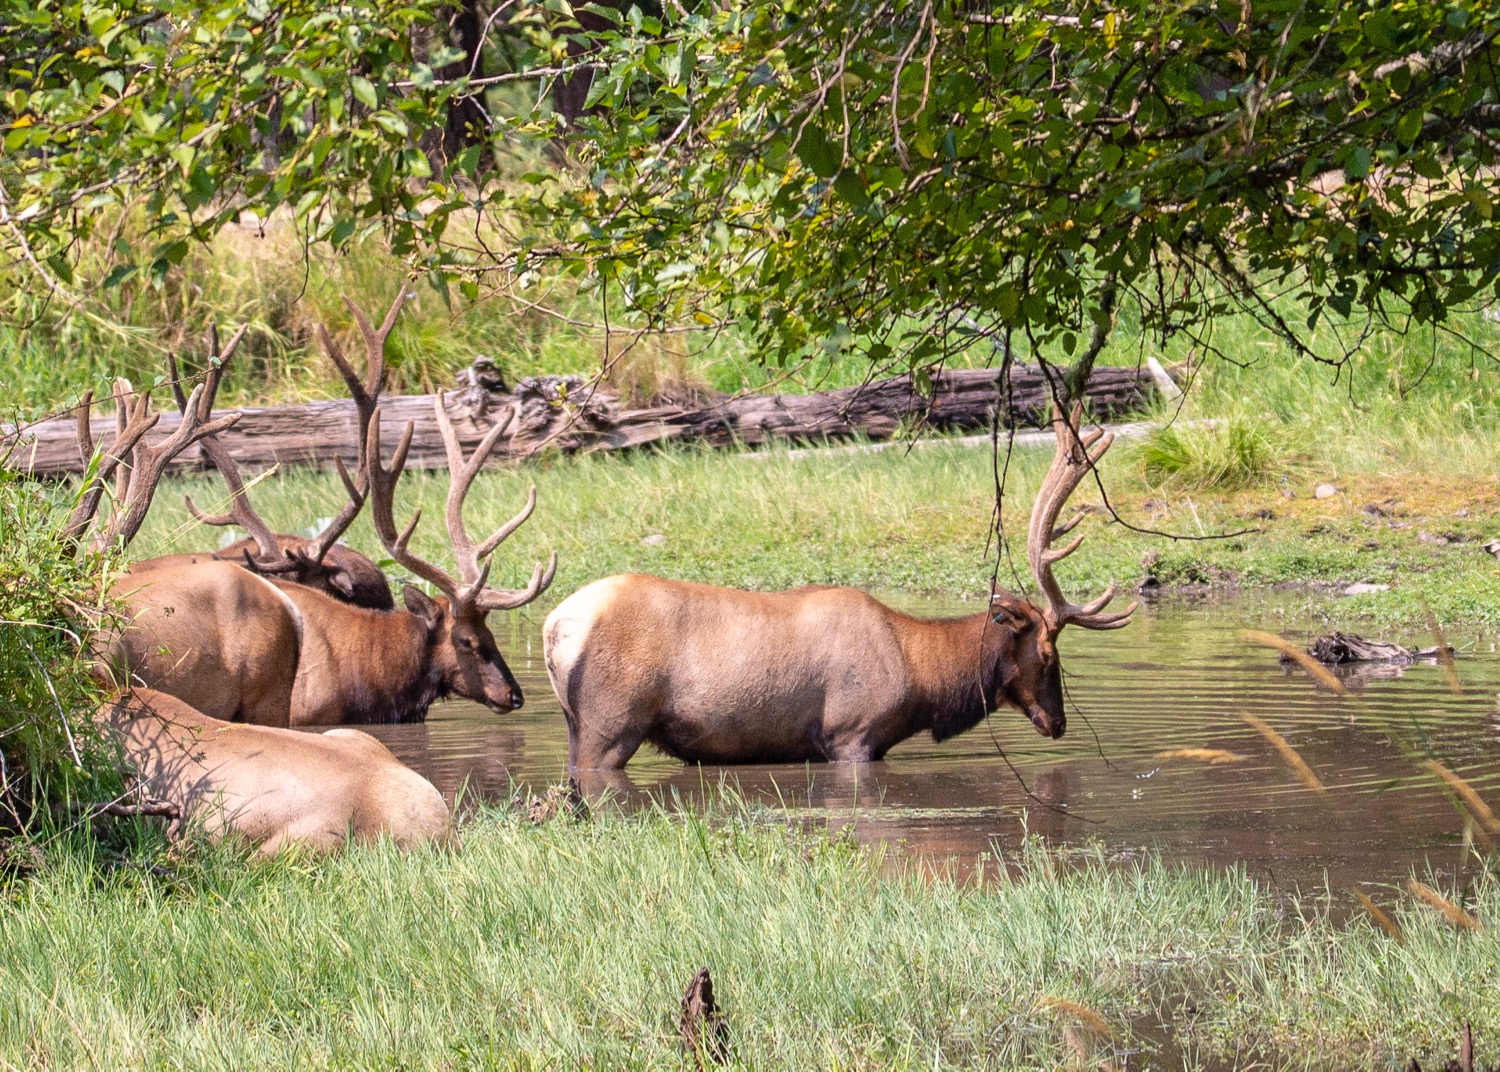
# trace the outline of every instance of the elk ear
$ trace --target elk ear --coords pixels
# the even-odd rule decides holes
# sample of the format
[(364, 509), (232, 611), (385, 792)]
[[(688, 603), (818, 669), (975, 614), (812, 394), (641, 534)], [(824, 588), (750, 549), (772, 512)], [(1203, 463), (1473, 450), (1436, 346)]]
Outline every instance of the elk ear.
[(353, 582), (347, 571), (341, 568), (336, 568), (326, 575), (327, 584), (347, 600), (352, 601), (355, 595), (355, 591)]
[(1009, 592), (998, 590), (992, 595), (990, 609), (992, 620), (995, 624), (1011, 626), (1019, 631), (1025, 628), (1030, 622), (1030, 617), (1027, 613), (1023, 601)]
[(441, 610), (437, 603), (420, 590), (412, 586), (406, 586), (403, 590), (403, 598), (406, 606), (409, 611), (423, 620), (429, 629), (436, 627), (441, 615)]

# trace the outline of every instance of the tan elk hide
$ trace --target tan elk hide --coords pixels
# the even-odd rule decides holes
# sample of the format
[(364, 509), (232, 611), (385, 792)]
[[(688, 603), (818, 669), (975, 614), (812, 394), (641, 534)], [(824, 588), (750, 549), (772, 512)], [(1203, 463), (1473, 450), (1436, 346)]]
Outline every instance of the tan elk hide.
[(925, 730), (939, 741), (969, 729), (1004, 702), (1021, 710), (1046, 737), (1061, 737), (1067, 726), (1056, 637), (1069, 622), (1097, 630), (1122, 627), (1135, 609), (1104, 613), (1115, 588), (1083, 607), (1067, 603), (1052, 573), (1052, 565), (1078, 547), (1081, 536), (1057, 551), (1049, 544), (1081, 521), (1082, 514), (1057, 527), (1057, 515), (1071, 492), (1108, 449), (1111, 439), (1098, 430), (1082, 436), (1076, 408), (1069, 417), (1053, 416), (1058, 450), (1033, 506), (1027, 557), (1046, 604), (1042, 606), (997, 590), (987, 611), (957, 619), (925, 620), (898, 613), (855, 588), (815, 587), (777, 593), (755, 593), (640, 575), (615, 576), (592, 583), (564, 600), (543, 623), (543, 645), (548, 674), (567, 720), (573, 769), (619, 769), (646, 743), (688, 762), (728, 763), (878, 760), (898, 742)]
[(302, 617), (294, 602), (274, 584), (229, 562), (210, 562), (139, 574), (127, 573), (111, 587), (110, 595), (121, 610), (122, 622), (96, 636), (95, 648), (104, 675), (118, 686), (141, 685), (173, 695), (209, 717), (274, 726), (288, 726), (302, 640)]
[(269, 856), (292, 845), (316, 851), (336, 850), (352, 839), (366, 842), (386, 835), (403, 847), (451, 839), (451, 814), (439, 791), (427, 780), (402, 764), (383, 744), (363, 732), (339, 728), (319, 734), (225, 722), (208, 717), (176, 697), (148, 689), (132, 689), (103, 706), (98, 715), (119, 742), (125, 759), (139, 777), (143, 795), (173, 804), (179, 813), (172, 834), (199, 827), (211, 838), (239, 837)]

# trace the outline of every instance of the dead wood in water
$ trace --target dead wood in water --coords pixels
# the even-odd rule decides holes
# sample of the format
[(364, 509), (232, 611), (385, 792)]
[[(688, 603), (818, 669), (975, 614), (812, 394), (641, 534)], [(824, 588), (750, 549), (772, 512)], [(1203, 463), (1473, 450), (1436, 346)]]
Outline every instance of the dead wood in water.
[[(674, 441), (721, 447), (741, 444), (756, 446), (775, 441), (819, 442), (863, 435), (875, 440), (890, 439), (915, 424), (943, 432), (989, 429), (1001, 393), (1009, 398), (1003, 424), (1040, 426), (1051, 402), (1051, 390), (1038, 366), (1014, 364), (1003, 392), (998, 369), (947, 370), (933, 374), (931, 395), (923, 397), (911, 375), (809, 395), (717, 395), (698, 404), (622, 409), (617, 396), (575, 377), (542, 376), (522, 380), (511, 390), (495, 376), (465, 375), (460, 389), (448, 394), (446, 408), (464, 450), (472, 450), (495, 423), (514, 411), (517, 417), (492, 452), (491, 464), (515, 463), (550, 447), (565, 451), (616, 450)], [(276, 464), (331, 465), (337, 458), (352, 466), (358, 462), (358, 412), (353, 400), (341, 399), (281, 407), (243, 409), (238, 425), (219, 434), (235, 463), (260, 469)], [(81, 472), (73, 418), (64, 415), (0, 436), (14, 448), (7, 464), (41, 478)], [(432, 395), (385, 398), (380, 416), (382, 440), (395, 443), (409, 421), (415, 430), (407, 468), (444, 468), (445, 447), (434, 415)], [(1142, 408), (1157, 388), (1149, 373), (1130, 368), (1096, 367), (1085, 392), (1094, 417), (1103, 421)], [(201, 450), (192, 446), (174, 459), (174, 471), (203, 470), (209, 465)], [(106, 416), (92, 422), (95, 440), (108, 444), (114, 433), (113, 418)], [(166, 413), (148, 438), (153, 442), (173, 432), (180, 417)]]

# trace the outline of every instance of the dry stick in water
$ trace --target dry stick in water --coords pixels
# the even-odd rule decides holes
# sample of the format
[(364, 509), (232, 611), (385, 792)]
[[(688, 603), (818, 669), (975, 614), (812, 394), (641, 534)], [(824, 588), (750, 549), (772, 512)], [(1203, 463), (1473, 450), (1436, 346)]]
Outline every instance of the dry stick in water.
[(1326, 791), (1326, 787), (1300, 755), (1281, 735), (1260, 718), (1248, 712), (1241, 712), (1241, 718), (1270, 742), (1309, 789), (1320, 792)]
[(1474, 931), (1482, 930), (1480, 923), (1464, 909), (1448, 900), (1432, 888), (1414, 879), (1409, 879), (1407, 884), (1410, 891), (1419, 899), (1439, 911), (1450, 924), (1459, 928)]
[(1277, 650), (1303, 667), (1315, 680), (1340, 696), (1347, 695), (1347, 690), (1340, 680), (1325, 667), (1301, 649), (1296, 647), (1278, 635), (1255, 630), (1241, 630), (1241, 639)]
[(1442, 667), (1450, 689), (1456, 695), (1462, 695), (1463, 689), (1456, 668), (1452, 652), (1447, 643), (1442, 630), (1431, 608), (1424, 600), (1423, 606), (1429, 628), (1434, 638), (1436, 646), (1437, 659)]
[(1162, 759), (1197, 759), (1212, 765), (1219, 765), (1244, 761), (1249, 757), (1226, 750), (1198, 747), (1187, 747), (1156, 752), (1156, 757)]
[(1403, 934), (1399, 926), (1381, 909), (1374, 902), (1371, 898), (1358, 888), (1354, 888), (1353, 892), (1362, 905), (1380, 927), (1391, 937), (1399, 942), (1403, 940)]
[(1430, 759), (1424, 762), (1423, 766), (1447, 784), (1462, 800), (1483, 829), (1492, 835), (1500, 835), (1500, 820), (1467, 781), (1438, 761)]

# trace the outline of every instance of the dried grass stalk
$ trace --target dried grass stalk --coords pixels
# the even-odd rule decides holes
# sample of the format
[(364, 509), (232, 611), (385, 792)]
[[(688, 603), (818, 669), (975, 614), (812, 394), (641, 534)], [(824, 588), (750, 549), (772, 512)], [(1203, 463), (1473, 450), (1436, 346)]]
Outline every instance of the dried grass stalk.
[(1434, 638), (1437, 659), (1443, 670), (1450, 689), (1456, 695), (1462, 695), (1463, 689), (1457, 671), (1453, 655), (1435, 615), (1424, 599), (1423, 606), (1428, 626)]
[(1078, 1002), (1055, 995), (1043, 995), (1038, 1002), (1038, 1007), (1053, 1009), (1070, 1016), (1096, 1034), (1106, 1038), (1114, 1038), (1114, 1033), (1102, 1016), (1094, 1010)]
[(1480, 923), (1463, 908), (1446, 899), (1434, 889), (1411, 878), (1408, 882), (1408, 887), (1414, 896), (1439, 911), (1450, 924), (1461, 929), (1477, 931), (1482, 929)]
[(1248, 712), (1242, 712), (1241, 716), (1243, 720), (1268, 740), (1309, 789), (1319, 792), (1326, 792), (1326, 786), (1292, 746), (1276, 731), (1260, 718)]
[(1500, 835), (1500, 820), (1467, 781), (1438, 761), (1429, 759), (1423, 765), (1444, 782), (1458, 795), (1483, 829), (1492, 835)]
[(1156, 753), (1156, 757), (1162, 759), (1196, 759), (1212, 765), (1218, 765), (1245, 761), (1248, 756), (1221, 749), (1194, 747), (1187, 747), (1167, 750)]
[(1371, 898), (1358, 888), (1354, 888), (1353, 892), (1362, 905), (1380, 927), (1392, 938), (1399, 942), (1403, 940), (1403, 933), (1398, 925), (1381, 909), (1374, 902)]

